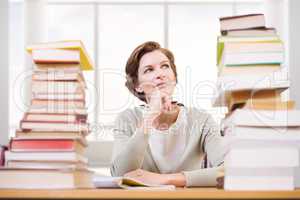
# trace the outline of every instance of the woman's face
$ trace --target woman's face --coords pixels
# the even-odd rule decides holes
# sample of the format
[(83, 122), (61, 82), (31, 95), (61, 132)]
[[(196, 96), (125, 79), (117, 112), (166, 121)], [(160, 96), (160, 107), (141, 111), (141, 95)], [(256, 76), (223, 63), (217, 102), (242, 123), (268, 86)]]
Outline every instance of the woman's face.
[(159, 50), (156, 50), (143, 55), (140, 61), (138, 72), (138, 79), (139, 85), (138, 83), (137, 91), (144, 92), (146, 96), (153, 92), (153, 88), (156, 87), (162, 92), (166, 93), (170, 96), (172, 95), (176, 84), (176, 78), (168, 58)]

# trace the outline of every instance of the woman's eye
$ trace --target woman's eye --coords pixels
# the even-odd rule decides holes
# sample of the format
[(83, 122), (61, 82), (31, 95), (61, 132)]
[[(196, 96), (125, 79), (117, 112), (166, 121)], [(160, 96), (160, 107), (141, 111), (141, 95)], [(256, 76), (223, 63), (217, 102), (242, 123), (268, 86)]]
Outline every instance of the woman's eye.
[(149, 68), (145, 70), (144, 73), (147, 73), (153, 71), (151, 70), (153, 69)]
[(167, 64), (162, 65), (163, 68), (169, 68), (169, 65)]

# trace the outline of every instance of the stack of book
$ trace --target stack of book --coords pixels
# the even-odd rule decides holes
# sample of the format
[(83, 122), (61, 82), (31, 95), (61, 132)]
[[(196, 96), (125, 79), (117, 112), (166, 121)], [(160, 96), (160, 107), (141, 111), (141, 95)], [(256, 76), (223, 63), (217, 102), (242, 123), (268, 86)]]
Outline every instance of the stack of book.
[(16, 131), (16, 136), (10, 140), (9, 151), (5, 151), (5, 167), (0, 170), (0, 188), (40, 188), (44, 189), (67, 188), (89, 188), (93, 186), (92, 181), (92, 174), (87, 168), (87, 158), (83, 155), (87, 146), (86, 136), (89, 132), (87, 117), (87, 109), (85, 103), (85, 93), (86, 85), (82, 70), (92, 70), (92, 65), (83, 45), (80, 41), (66, 41), (62, 42), (45, 43), (33, 45), (27, 48), (32, 58), (34, 66), (31, 88), (32, 94), (31, 104), (20, 123), (20, 129)]
[(214, 106), (225, 106), (229, 109), (222, 123), (223, 133), (228, 144), (227, 154), (225, 158), (225, 173), (224, 188), (228, 190), (291, 190), (300, 186), (299, 178), (299, 158), (300, 138), (297, 134), (300, 130), (300, 111), (295, 110), (295, 101), (282, 101), (281, 93), (289, 87), (289, 82), (282, 66), (284, 59), (284, 51), (283, 44), (274, 28), (266, 28), (264, 14), (251, 14), (246, 15), (220, 18), (222, 36), (218, 37), (217, 53), (218, 79), (217, 87), (218, 93), (214, 101)]

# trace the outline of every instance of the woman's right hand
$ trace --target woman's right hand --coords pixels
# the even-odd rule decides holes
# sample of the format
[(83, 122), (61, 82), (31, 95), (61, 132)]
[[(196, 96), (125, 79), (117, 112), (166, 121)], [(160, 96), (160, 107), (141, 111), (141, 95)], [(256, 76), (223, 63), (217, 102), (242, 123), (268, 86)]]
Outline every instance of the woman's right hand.
[(145, 92), (148, 106), (148, 109), (145, 109), (144, 115), (143, 117), (144, 121), (144, 126), (148, 129), (153, 127), (153, 123), (155, 119), (156, 119), (164, 112), (170, 111), (172, 106), (171, 102), (171, 98), (169, 94), (168, 94), (162, 90), (161, 90), (156, 86), (152, 84), (144, 84), (143, 87), (143, 91)]

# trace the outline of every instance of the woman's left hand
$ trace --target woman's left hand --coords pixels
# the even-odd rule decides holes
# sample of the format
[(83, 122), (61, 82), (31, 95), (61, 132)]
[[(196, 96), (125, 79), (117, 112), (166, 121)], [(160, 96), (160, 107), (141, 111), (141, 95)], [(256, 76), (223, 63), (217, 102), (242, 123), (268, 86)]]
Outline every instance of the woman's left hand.
[(167, 174), (161, 174), (155, 173), (140, 169), (139, 169), (132, 171), (125, 174), (124, 177), (128, 177), (133, 178), (139, 181), (150, 184), (157, 184), (164, 185), (168, 184), (168, 178)]

